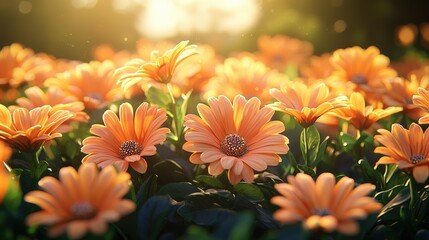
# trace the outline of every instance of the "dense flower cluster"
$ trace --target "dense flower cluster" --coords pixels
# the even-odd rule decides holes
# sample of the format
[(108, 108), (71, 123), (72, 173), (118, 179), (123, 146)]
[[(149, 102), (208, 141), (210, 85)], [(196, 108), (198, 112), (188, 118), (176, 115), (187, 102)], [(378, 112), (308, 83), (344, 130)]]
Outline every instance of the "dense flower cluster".
[[(427, 227), (429, 199), (429, 129), (429, 66), (423, 64), (414, 68), (395, 65), (373, 45), (367, 48), (355, 46), (316, 56), (310, 43), (283, 35), (269, 36), (259, 37), (257, 51), (222, 56), (211, 46), (190, 44), (189, 41), (156, 43), (143, 39), (137, 42), (135, 52), (117, 51), (107, 45), (95, 46), (92, 61), (82, 62), (55, 58), (15, 43), (0, 50), (0, 239), (40, 239), (60, 237), (81, 238), (96, 235), (111, 238), (145, 239), (172, 238), (193, 239), (197, 236), (213, 234), (216, 238), (252, 238), (261, 237), (281, 239), (290, 235), (311, 239), (329, 239), (348, 235), (371, 239), (381, 236), (413, 238)], [(244, 227), (250, 231), (235, 230)]]

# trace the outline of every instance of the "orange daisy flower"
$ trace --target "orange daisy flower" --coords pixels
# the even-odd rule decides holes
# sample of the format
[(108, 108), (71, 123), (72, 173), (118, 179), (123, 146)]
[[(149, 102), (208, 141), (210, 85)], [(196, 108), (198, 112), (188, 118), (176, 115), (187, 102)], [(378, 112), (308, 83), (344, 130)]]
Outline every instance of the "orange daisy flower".
[(103, 44), (96, 46), (92, 51), (92, 55), (95, 60), (102, 62), (108, 60), (109, 60), (113, 62), (117, 65), (122, 65), (124, 64), (132, 58), (132, 54), (126, 51), (117, 51), (107, 44)]
[(92, 125), (90, 132), (95, 135), (84, 139), (81, 151), (87, 154), (82, 161), (84, 163), (96, 163), (98, 166), (103, 167), (113, 164), (121, 171), (127, 171), (129, 165), (138, 172), (145, 173), (147, 168), (147, 163), (143, 157), (156, 154), (156, 149), (155, 145), (164, 142), (169, 129), (160, 127), (166, 121), (167, 117), (165, 109), (160, 109), (155, 106), (151, 106), (147, 103), (142, 103), (137, 109), (134, 116), (132, 105), (128, 103), (122, 103), (119, 108), (119, 118), (112, 110), (107, 110), (103, 115), (103, 121), (105, 125), (96, 124)]
[(0, 171), (0, 204), (2, 203), (4, 198), (9, 190), (10, 184), (13, 184), (9, 173), (8, 172), (3, 170), (3, 167), (2, 165)]
[(129, 191), (130, 181), (130, 175), (127, 173), (117, 173), (113, 166), (109, 166), (103, 169), (99, 172), (95, 164), (82, 164), (77, 172), (73, 167), (65, 167), (60, 169), (59, 176), (59, 180), (51, 176), (45, 177), (39, 181), (39, 185), (44, 191), (37, 190), (30, 192), (24, 196), (25, 201), (38, 205), (42, 209), (27, 216), (26, 221), (27, 225), (31, 226), (36, 225), (49, 225), (48, 232), (50, 237), (57, 237), (66, 231), (69, 238), (75, 239), (83, 237), (88, 232), (100, 235), (108, 230), (108, 223), (116, 221), (121, 217), (130, 213), (136, 208), (135, 203), (130, 200), (121, 198)]
[(267, 107), (260, 108), (261, 101), (255, 97), (247, 100), (241, 95), (237, 95), (234, 99), (232, 105), (228, 98), (224, 96), (217, 98), (212, 97), (208, 99), (209, 106), (200, 103), (197, 107), (200, 117), (192, 114), (186, 115), (184, 124), (187, 128), (185, 132), (185, 138), (187, 142), (183, 146), (184, 151), (193, 152), (189, 160), (195, 164), (202, 164), (209, 163), (208, 172), (212, 175), (216, 176), (220, 174), (225, 170), (228, 170), (228, 177), (231, 184), (237, 184), (242, 178), (247, 182), (252, 182), (254, 178), (254, 170), (259, 171), (263, 171), (269, 166), (273, 166), (277, 165), (281, 159), (277, 154), (284, 154), (288, 152), (288, 139), (279, 133), (284, 132), (284, 125), (279, 121), (270, 121), (275, 111)]
[(215, 76), (215, 67), (221, 63), (221, 59), (216, 53), (213, 47), (206, 45), (199, 45), (196, 49), (198, 54), (191, 57), (178, 66), (175, 75), (171, 81), (172, 84), (178, 85), (181, 91), (185, 93), (191, 91), (191, 90), (195, 92), (200, 93), (204, 92), (207, 84), (210, 79)]
[(427, 88), (429, 87), (429, 78), (425, 78), (417, 79), (415, 75), (412, 75), (409, 80), (401, 78), (393, 78), (385, 82), (385, 87), (387, 91), (382, 98), (384, 103), (388, 106), (399, 106), (403, 107), (403, 110), (406, 115), (415, 120), (417, 120), (424, 115), (424, 111), (412, 102), (413, 95), (417, 93), (417, 89), (420, 87)]
[(40, 74), (44, 72), (49, 72), (51, 69), (49, 63), (35, 56), (33, 50), (24, 47), (16, 42), (8, 46), (3, 47), (0, 52), (0, 101), (5, 102), (14, 101), (19, 94), (17, 88), (28, 82), (35, 81)]
[(300, 67), (300, 73), (301, 71), (303, 77), (307, 79), (324, 79), (329, 77), (332, 73), (334, 69), (331, 62), (330, 61), (332, 54), (328, 53), (326, 53), (320, 56), (314, 56), (310, 57), (307, 64)]
[(375, 189), (374, 185), (368, 183), (362, 184), (354, 188), (355, 183), (353, 179), (348, 177), (343, 177), (336, 183), (334, 174), (328, 173), (322, 173), (315, 181), (308, 175), (299, 172), (296, 176), (290, 175), (287, 178), (289, 183), (281, 183), (275, 185), (276, 190), (282, 195), (273, 197), (270, 202), (281, 207), (273, 215), (274, 219), (282, 223), (287, 224), (299, 222), (303, 222), (304, 227), (312, 231), (317, 231), (321, 230), (328, 233), (336, 230), (340, 233), (346, 235), (356, 235), (359, 231), (359, 223), (355, 220), (367, 218), (368, 214), (379, 211), (382, 205), (367, 195)]
[(270, 93), (278, 102), (268, 105), (275, 110), (287, 113), (295, 118), (303, 127), (307, 127), (315, 123), (319, 117), (336, 108), (345, 107), (347, 106), (347, 96), (340, 96), (334, 97), (330, 95), (328, 87), (324, 83), (320, 83), (307, 86), (301, 82), (296, 82), (288, 81), (280, 89), (270, 89)]
[(79, 101), (83, 102), (86, 108), (91, 110), (103, 108), (114, 101), (121, 99), (123, 96), (123, 90), (116, 85), (116, 81), (113, 76), (113, 72), (115, 69), (115, 65), (110, 61), (99, 62), (97, 61), (91, 61), (93, 62), (79, 64), (73, 69), (59, 74), (54, 78), (46, 80), (45, 85), (48, 87), (55, 86), (63, 91), (68, 96), (72, 96)]
[(402, 107), (389, 107), (385, 109), (374, 109), (374, 106), (365, 106), (365, 100), (362, 94), (356, 92), (351, 94), (347, 108), (339, 108), (332, 111), (338, 117), (346, 120), (350, 122), (356, 129), (363, 130), (370, 128), (374, 123), (381, 119), (398, 112), (402, 111)]
[(12, 146), (22, 151), (35, 150), (47, 142), (54, 138), (61, 137), (61, 132), (65, 132), (61, 127), (65, 122), (73, 118), (74, 114), (66, 110), (53, 110), (51, 106), (47, 105), (29, 110), (25, 108), (18, 108), (11, 112), (5, 106), (0, 104), (0, 138)]
[(283, 35), (277, 35), (273, 36), (263, 35), (258, 38), (258, 46), (259, 52), (258, 56), (265, 64), (271, 67), (280, 71), (284, 71), (288, 65), (292, 65), (298, 67), (306, 61), (308, 57), (312, 55), (313, 47), (311, 43)]
[[(196, 45), (188, 45), (188, 41), (182, 41), (173, 48), (167, 51), (162, 56), (158, 56), (158, 51), (152, 51), (150, 62), (146, 62), (138, 66), (134, 64), (127, 65), (116, 70), (115, 75), (119, 77), (118, 82), (125, 90), (134, 85), (142, 81), (148, 84), (155, 84), (156, 85), (170, 83), (176, 68), (183, 61), (191, 56), (196, 54), (195, 49)], [(129, 74), (123, 74), (123, 72), (133, 72)]]
[(336, 81), (346, 83), (351, 90), (355, 91), (359, 91), (363, 94), (368, 94), (375, 98), (379, 98), (380, 92), (384, 92), (383, 80), (395, 77), (397, 76), (396, 71), (389, 67), (389, 58), (381, 54), (378, 48), (372, 46), (366, 49), (355, 46), (355, 47), (343, 49), (339, 49), (334, 52), (331, 58), (331, 62), (335, 70), (332, 74), (332, 78)]
[(429, 130), (425, 130), (425, 133), (418, 124), (412, 123), (408, 130), (403, 127), (399, 124), (393, 124), (390, 132), (385, 129), (379, 129), (378, 131), (381, 135), (376, 135), (374, 139), (385, 146), (378, 146), (373, 152), (385, 155), (379, 159), (376, 165), (385, 164), (397, 164), (400, 169), (405, 169), (411, 172), (418, 183), (425, 183), (429, 175)]
[(272, 98), (269, 94), (269, 89), (272, 88), (279, 87), (282, 79), (280, 74), (271, 70), (262, 63), (246, 56), (240, 59), (234, 58), (229, 58), (225, 60), (224, 64), (216, 66), (216, 76), (212, 78), (206, 86), (206, 97), (217, 96), (221, 94), (232, 100), (238, 94), (245, 96), (247, 98), (258, 97), (264, 105), (266, 103)]
[(84, 122), (88, 122), (89, 117), (84, 111), (84, 106), (82, 102), (78, 101), (72, 96), (66, 96), (62, 90), (54, 86), (50, 87), (45, 91), (36, 86), (25, 89), (25, 93), (28, 98), (22, 97), (16, 100), (18, 106), (9, 106), (9, 110), (13, 111), (18, 108), (21, 107), (25, 108), (29, 110), (46, 105), (52, 106), (51, 114), (57, 110), (67, 110), (75, 114), (75, 116), (72, 121)]
[(413, 95), (413, 103), (419, 107), (427, 113), (419, 119), (418, 122), (420, 124), (429, 124), (429, 90), (419, 87), (416, 95)]

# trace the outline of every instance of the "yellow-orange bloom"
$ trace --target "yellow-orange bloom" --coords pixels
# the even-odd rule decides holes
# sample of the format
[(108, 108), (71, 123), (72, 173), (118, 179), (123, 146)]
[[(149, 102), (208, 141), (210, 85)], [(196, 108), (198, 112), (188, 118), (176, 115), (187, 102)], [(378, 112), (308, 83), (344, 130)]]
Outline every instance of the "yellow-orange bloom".
[(210, 80), (206, 87), (206, 97), (217, 96), (221, 94), (232, 100), (235, 96), (240, 94), (247, 98), (258, 97), (264, 105), (272, 98), (269, 94), (269, 89), (279, 87), (282, 79), (279, 73), (273, 71), (260, 62), (248, 57), (244, 57), (240, 59), (234, 58), (229, 58), (225, 60), (224, 64), (216, 66), (216, 76), (211, 79)]
[(74, 117), (75, 115), (69, 111), (65, 110), (53, 110), (51, 106), (47, 105), (29, 110), (25, 108), (18, 108), (11, 112), (5, 106), (0, 104), (0, 139), (4, 140), (5, 142), (18, 149), (23, 151), (36, 150), (45, 143), (54, 138), (61, 137), (61, 132), (64, 132), (62, 128), (63, 124)]
[(429, 87), (429, 78), (422, 78), (418, 79), (415, 75), (412, 75), (409, 80), (401, 78), (394, 78), (384, 82), (385, 84), (387, 92), (383, 96), (383, 102), (388, 106), (399, 106), (403, 107), (403, 112), (412, 119), (416, 120), (423, 116), (425, 112), (415, 104), (414, 105), (412, 99), (414, 94), (416, 94), (419, 87), (425, 88)]
[(187, 128), (185, 132), (185, 138), (187, 142), (183, 146), (184, 151), (193, 152), (189, 160), (195, 164), (204, 164), (209, 163), (208, 170), (209, 174), (216, 176), (228, 169), (228, 179), (232, 184), (236, 184), (243, 179), (247, 182), (252, 182), (254, 178), (254, 170), (259, 171), (263, 171), (269, 166), (273, 166), (277, 165), (281, 159), (277, 154), (284, 154), (288, 152), (288, 139), (279, 133), (284, 132), (284, 125), (279, 121), (271, 121), (274, 111), (267, 107), (260, 108), (260, 100), (256, 98), (252, 98), (247, 101), (242, 95), (238, 95), (234, 98), (233, 103), (225, 96), (221, 96), (218, 98), (212, 97), (208, 99), (209, 106), (202, 104), (197, 106), (200, 117), (193, 114), (186, 115), (184, 124)]
[(58, 110), (67, 110), (75, 114), (75, 117), (70, 120), (82, 122), (86, 122), (89, 120), (89, 116), (84, 112), (84, 106), (82, 102), (78, 101), (72, 96), (65, 96), (64, 92), (60, 89), (53, 86), (48, 88), (45, 93), (42, 89), (36, 86), (25, 89), (25, 93), (27, 97), (23, 97), (16, 99), (18, 106), (9, 106), (9, 110), (13, 111), (18, 108), (21, 107), (25, 108), (29, 110), (46, 105), (50, 105), (52, 108), (51, 113), (52, 113)]
[(418, 124), (412, 123), (408, 130), (403, 127), (399, 124), (393, 124), (390, 132), (385, 129), (380, 129), (377, 131), (381, 134), (374, 136), (375, 140), (385, 146), (378, 146), (373, 152), (385, 155), (379, 159), (376, 165), (383, 164), (396, 164), (401, 169), (406, 169), (407, 171), (411, 171), (416, 181), (423, 184), (427, 179), (429, 175), (429, 130), (425, 130), (425, 133)]
[(312, 55), (313, 47), (311, 43), (298, 39), (292, 38), (288, 36), (284, 35), (278, 35), (272, 36), (264, 35), (258, 38), (259, 57), (266, 65), (271, 67), (280, 71), (284, 71), (288, 65), (298, 67), (306, 61), (308, 57)]
[(71, 96), (84, 103), (85, 107), (86, 108), (91, 110), (103, 108), (114, 101), (121, 99), (123, 96), (123, 92), (121, 88), (116, 85), (116, 81), (113, 76), (113, 72), (115, 69), (115, 65), (110, 61), (99, 62), (97, 61), (91, 61), (93, 62), (80, 64), (71, 70), (59, 74), (54, 78), (46, 80), (45, 85), (49, 87), (51, 86), (55, 86), (62, 90), (67, 96)]
[[(11, 182), (13, 185), (12, 180), (10, 174), (6, 171), (3, 170), (3, 167), (4, 166), (0, 166), (2, 169), (0, 169), (0, 204), (2, 203), (5, 196), (9, 189)], [(2, 163), (1, 161), (0, 163)]]
[(42, 209), (27, 216), (26, 221), (27, 225), (31, 226), (36, 225), (45, 225), (49, 226), (48, 231), (50, 237), (57, 237), (66, 231), (69, 238), (75, 239), (83, 237), (88, 232), (100, 235), (108, 230), (108, 222), (113, 222), (118, 220), (123, 216), (128, 214), (135, 209), (135, 203), (127, 199), (122, 199), (125, 194), (129, 191), (130, 181), (130, 175), (127, 173), (117, 173), (113, 166), (109, 166), (103, 169), (99, 172), (95, 164), (82, 164), (77, 172), (73, 167), (65, 167), (60, 169), (59, 176), (59, 180), (51, 176), (45, 177), (39, 181), (39, 185), (44, 191), (37, 190), (29, 192), (25, 197), (25, 201), (38, 205)]
[(322, 173), (315, 181), (308, 175), (299, 172), (296, 176), (288, 175), (288, 183), (275, 184), (275, 188), (281, 195), (273, 197), (270, 202), (281, 207), (272, 216), (278, 221), (285, 224), (301, 222), (305, 228), (314, 231), (332, 232), (336, 230), (340, 233), (346, 235), (356, 235), (359, 231), (359, 224), (356, 220), (367, 218), (368, 214), (379, 211), (382, 205), (367, 195), (375, 189), (374, 185), (368, 183), (362, 184), (354, 188), (355, 183), (353, 179), (348, 177), (343, 177), (336, 183), (334, 174), (328, 173)]
[(423, 88), (419, 87), (421, 88), (418, 88), (417, 95), (413, 95), (413, 103), (419, 107), (427, 113), (418, 120), (419, 124), (429, 124), (429, 90), (427, 90)]
[(166, 134), (170, 132), (168, 128), (161, 128), (161, 125), (165, 122), (167, 118), (165, 109), (160, 109), (155, 106), (151, 106), (147, 103), (143, 103), (139, 106), (134, 115), (132, 105), (128, 103), (122, 103), (119, 108), (119, 118), (112, 110), (107, 110), (103, 115), (103, 121), (105, 125), (97, 124), (92, 125), (90, 132), (95, 135), (84, 139), (81, 151), (87, 154), (82, 161), (84, 163), (96, 163), (98, 166), (103, 167), (113, 164), (121, 171), (127, 171), (129, 165), (138, 172), (145, 173), (147, 169), (147, 163), (143, 157), (156, 154), (156, 145), (165, 141)]
[(395, 113), (402, 111), (402, 107), (389, 107), (385, 109), (376, 109), (372, 106), (366, 106), (364, 97), (360, 93), (356, 92), (350, 95), (348, 107), (344, 108), (339, 108), (334, 110), (335, 115), (350, 122), (356, 129), (363, 130), (367, 129), (373, 125), (377, 121)]
[(300, 82), (287, 81), (280, 89), (270, 89), (270, 93), (278, 102), (269, 105), (275, 110), (284, 112), (294, 117), (303, 127), (307, 127), (315, 123), (319, 117), (336, 108), (345, 107), (347, 106), (347, 96), (340, 96), (334, 97), (330, 95), (328, 87), (322, 83), (315, 84), (308, 86)]
[(332, 73), (334, 69), (330, 60), (332, 54), (328, 53), (326, 53), (320, 56), (314, 56), (310, 57), (307, 64), (300, 67), (300, 73), (301, 71), (303, 77), (307, 79), (324, 79), (329, 77)]
[(359, 91), (366, 96), (368, 94), (375, 98), (380, 98), (380, 92), (385, 91), (383, 84), (383, 80), (395, 77), (397, 76), (396, 71), (389, 67), (389, 58), (381, 54), (378, 48), (372, 46), (366, 49), (362, 49), (361, 47), (355, 46), (355, 47), (343, 49), (339, 49), (334, 52), (331, 58), (331, 62), (335, 70), (332, 74), (332, 78), (336, 81), (346, 83), (351, 90), (355, 91)]
[[(162, 56), (158, 56), (158, 51), (152, 51), (150, 62), (145, 62), (140, 65), (132, 64), (127, 64), (123, 67), (116, 70), (115, 75), (119, 77), (117, 83), (121, 85), (125, 90), (141, 81), (147, 84), (153, 84), (157, 85), (160, 83), (165, 84), (170, 82), (177, 66), (186, 59), (195, 54), (196, 45), (188, 45), (188, 41), (182, 41), (173, 48), (165, 52)], [(128, 74), (123, 74), (124, 72)]]

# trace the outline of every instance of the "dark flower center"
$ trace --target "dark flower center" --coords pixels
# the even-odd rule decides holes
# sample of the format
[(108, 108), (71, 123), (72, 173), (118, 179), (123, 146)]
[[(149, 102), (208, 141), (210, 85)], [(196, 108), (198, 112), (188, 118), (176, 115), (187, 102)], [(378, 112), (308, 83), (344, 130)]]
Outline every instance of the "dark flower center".
[(76, 218), (79, 219), (89, 219), (95, 217), (96, 213), (96, 211), (92, 205), (90, 203), (86, 202), (78, 202), (74, 204), (73, 204), (70, 210), (72, 215)]
[(421, 155), (414, 155), (410, 157), (410, 160), (412, 164), (417, 164), (425, 159), (425, 156)]
[(221, 143), (220, 148), (223, 153), (229, 156), (240, 157), (247, 153), (248, 151), (248, 147), (244, 139), (245, 138), (243, 138), (236, 134), (230, 134), (225, 137), (225, 138)]
[(360, 74), (354, 74), (356, 75), (352, 76), (351, 81), (352, 82), (356, 84), (367, 84), (367, 79), (364, 75)]
[(327, 216), (332, 215), (332, 213), (329, 209), (323, 208), (317, 208), (313, 210), (313, 214), (316, 215), (323, 216)]
[(134, 155), (138, 155), (142, 152), (143, 148), (140, 144), (133, 140), (128, 140), (121, 144), (119, 151), (119, 154), (121, 159), (125, 159), (125, 157)]

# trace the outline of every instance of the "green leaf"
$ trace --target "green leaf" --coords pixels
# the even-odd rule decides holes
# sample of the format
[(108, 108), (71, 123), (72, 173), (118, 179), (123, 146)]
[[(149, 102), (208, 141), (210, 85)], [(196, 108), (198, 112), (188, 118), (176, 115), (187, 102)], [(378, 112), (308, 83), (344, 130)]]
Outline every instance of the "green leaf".
[(148, 90), (147, 90), (145, 94), (147, 99), (150, 103), (158, 105), (158, 106), (167, 110), (170, 110), (169, 105), (172, 103), (169, 94), (165, 92), (160, 89), (153, 86), (150, 86)]
[(188, 195), (192, 193), (198, 192), (202, 191), (200, 189), (192, 185), (191, 183), (187, 182), (174, 182), (165, 185), (158, 190), (158, 195), (168, 195), (172, 198), (178, 201), (182, 201)]
[(4, 195), (3, 203), (6, 209), (7, 209), (12, 212), (16, 211), (20, 205), (22, 200), (22, 193), (20, 189), (18, 184), (12, 180), (11, 179), (8, 190), (5, 196)]
[(192, 225), (187, 229), (187, 233), (183, 239), (190, 240), (212, 240), (216, 238), (212, 237), (211, 237), (209, 232), (208, 232), (203, 228), (195, 225)]
[(245, 196), (250, 200), (252, 201), (259, 202), (264, 200), (264, 195), (262, 191), (256, 185), (249, 183), (243, 182), (241, 182), (233, 186), (234, 191)]
[(155, 194), (157, 190), (157, 182), (158, 176), (154, 174), (155, 175), (151, 175), (142, 185), (139, 190), (137, 194), (137, 203), (136, 201), (137, 206), (140, 206), (145, 202), (152, 196), (155, 195)]
[(203, 183), (210, 187), (215, 188), (223, 188), (223, 185), (220, 180), (213, 176), (207, 175), (199, 175), (195, 177), (196, 181)]
[(302, 155), (307, 166), (313, 166), (316, 161), (317, 155), (318, 155), (320, 140), (320, 135), (317, 129), (314, 125), (312, 125), (308, 127), (303, 129), (300, 136), (300, 146), (302, 154)]
[(253, 213), (252, 215), (251, 212), (244, 212), (239, 215), (238, 216), (234, 226), (229, 235), (229, 239), (240, 240), (244, 240), (251, 239), (252, 237), (252, 226), (254, 219)]
[(299, 163), (298, 168), (306, 174), (309, 175), (314, 178), (316, 174), (314, 170), (312, 168), (305, 166), (307, 165), (302, 165), (300, 164)]
[(360, 159), (358, 162), (358, 166), (360, 167), (365, 178), (368, 180), (372, 183), (376, 185), (377, 189), (384, 189), (385, 184), (381, 173), (377, 171), (369, 165), (368, 161), (367, 161), (364, 159)]
[(181, 140), (183, 136), (184, 122), (184, 118), (187, 112), (187, 108), (190, 97), (192, 91), (189, 91), (186, 95), (182, 95), (181, 98), (176, 101), (174, 112), (175, 118), (175, 126), (178, 140)]
[(315, 161), (312, 163), (310, 163), (310, 167), (314, 168), (318, 166), (319, 162), (323, 159), (324, 155), (325, 153), (326, 155), (326, 150), (329, 138), (329, 136), (327, 136), (322, 142), (319, 147)]
[(40, 161), (38, 165), (35, 170), (35, 177), (36, 179), (40, 179), (44, 176), (46, 171), (49, 169), (49, 165), (47, 161)]
[(139, 234), (141, 239), (148, 239), (152, 240), (159, 239), (159, 235), (167, 221), (167, 217), (169, 213), (172, 208), (172, 204), (170, 198), (163, 196), (156, 196), (149, 198), (139, 211), (138, 220), (138, 226)]
[(400, 207), (406, 204), (410, 199), (410, 193), (409, 188), (404, 188), (403, 190), (398, 193), (395, 197), (382, 208), (378, 216), (379, 221), (383, 221), (387, 222), (392, 221), (398, 221), (399, 219), (400, 212)]
[(343, 150), (343, 151), (348, 152), (352, 151), (356, 143), (356, 139), (353, 136), (343, 132), (340, 132), (338, 136), (338, 139), (341, 146)]

